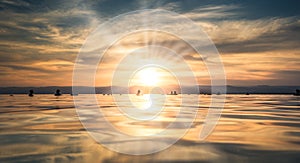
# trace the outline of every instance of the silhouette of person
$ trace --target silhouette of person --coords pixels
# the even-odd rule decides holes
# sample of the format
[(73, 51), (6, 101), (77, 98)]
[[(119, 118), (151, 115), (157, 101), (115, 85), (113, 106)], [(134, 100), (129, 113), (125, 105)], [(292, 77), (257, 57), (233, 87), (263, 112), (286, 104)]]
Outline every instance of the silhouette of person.
[(173, 95), (173, 91), (171, 91), (171, 95)]
[(28, 97), (29, 95), (29, 97), (33, 97), (34, 95), (33, 96), (34, 91), (32, 89), (30, 90), (29, 91)]
[(173, 94), (176, 95), (177, 95), (177, 92), (175, 90)]
[(59, 89), (57, 89), (54, 95), (57, 96), (61, 96), (62, 95)]
[(142, 91), (138, 90), (136, 95), (139, 96), (140, 96), (141, 92)]

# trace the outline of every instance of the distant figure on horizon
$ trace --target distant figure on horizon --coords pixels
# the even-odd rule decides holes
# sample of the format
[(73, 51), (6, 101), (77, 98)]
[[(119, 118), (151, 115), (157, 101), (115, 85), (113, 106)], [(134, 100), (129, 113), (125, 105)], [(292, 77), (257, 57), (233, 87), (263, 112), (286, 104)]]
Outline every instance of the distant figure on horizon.
[(139, 90), (138, 90), (136, 95), (139, 96), (141, 95), (141, 91)]
[(293, 94), (296, 96), (300, 96), (300, 90), (298, 89), (296, 89), (296, 93)]
[(57, 89), (54, 95), (57, 96), (61, 96), (62, 95), (59, 89)]
[(171, 91), (171, 94), (169, 95), (177, 95), (177, 92), (175, 91)]
[(28, 97), (29, 95), (29, 97), (33, 97), (34, 95), (33, 96), (34, 91), (32, 89), (30, 90), (29, 91)]

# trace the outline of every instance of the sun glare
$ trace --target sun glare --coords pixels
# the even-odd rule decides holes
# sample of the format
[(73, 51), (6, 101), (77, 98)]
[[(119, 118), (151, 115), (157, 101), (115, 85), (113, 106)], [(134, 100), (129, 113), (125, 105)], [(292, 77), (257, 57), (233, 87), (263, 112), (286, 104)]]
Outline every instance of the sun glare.
[(144, 69), (138, 72), (138, 79), (141, 84), (148, 86), (153, 86), (157, 85), (158, 81), (159, 81), (159, 77), (158, 73), (155, 69), (151, 68), (148, 68)]
[(148, 66), (150, 67), (145, 67), (136, 71), (137, 72), (133, 73), (128, 84), (129, 87), (135, 86), (137, 90), (134, 91), (135, 94), (138, 89), (142, 91), (143, 94), (146, 94), (151, 93), (152, 89), (147, 89), (156, 87), (166, 91), (167, 93), (170, 89), (174, 89), (174, 87), (178, 86), (178, 83), (176, 79), (171, 73), (164, 69), (159, 67), (152, 67)]

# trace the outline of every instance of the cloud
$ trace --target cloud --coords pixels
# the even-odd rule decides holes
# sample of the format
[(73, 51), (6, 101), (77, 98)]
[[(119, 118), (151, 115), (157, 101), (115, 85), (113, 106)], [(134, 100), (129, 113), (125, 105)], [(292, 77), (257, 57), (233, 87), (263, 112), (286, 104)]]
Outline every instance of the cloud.
[[(64, 2), (64, 5), (54, 7), (54, 9), (51, 9), (52, 4), (46, 5), (36, 2), (28, 4), (17, 3), (13, 3), (2, 1), (0, 4), (0, 12), (6, 16), (0, 18), (0, 48), (1, 46), (0, 57), (1, 61), (0, 66), (4, 73), (2, 77), (3, 79), (1, 83), (21, 85), (27, 84), (32, 85), (36, 84), (40, 85), (42, 83), (30, 82), (25, 82), (22, 78), (27, 79), (31, 77), (30, 81), (45, 81), (45, 83), (56, 85), (60, 85), (60, 81), (62, 80), (62, 76), (69, 76), (66, 86), (71, 84), (71, 79), (73, 64), (80, 47), (91, 30), (93, 30), (99, 22), (96, 14), (92, 11), (79, 6), (72, 6), (79, 4), (68, 2)], [(61, 65), (62, 62), (67, 62), (72, 64)], [(53, 81), (46, 80), (50, 78), (57, 79)], [(43, 8), (46, 9), (42, 11), (37, 8)], [(40, 65), (43, 63), (50, 63), (48, 64)], [(16, 74), (18, 76), (13, 76), (12, 74)]]
[(212, 24), (213, 23), (199, 23), (212, 39), (215, 43), (220, 51), (224, 53), (234, 53), (255, 52), (259, 52), (276, 50), (293, 49), (297, 49), (300, 47), (296, 44), (300, 39), (300, 35), (297, 30), (300, 26), (300, 22), (294, 17), (289, 18), (278, 18), (266, 19), (250, 20), (228, 21), (224, 21)]
[[(294, 70), (289, 71), (291, 70), (285, 71), (286, 70), (281, 71), (281, 70), (276, 71), (276, 70), (272, 72), (256, 72), (248, 74), (248, 78), (243, 78), (243, 76), (240, 78), (230, 78), (228, 79), (228, 83), (230, 83), (234, 85), (265, 85), (290, 86), (299, 86), (299, 82), (300, 80), (299, 75), (300, 77), (300, 71)], [(249, 80), (249, 77), (252, 77), (253, 75), (257, 77), (260, 75), (261, 75), (261, 77), (256, 79), (257, 80)]]
[(198, 8), (188, 12), (183, 13), (184, 15), (185, 16), (197, 22), (200, 21), (200, 22), (205, 21), (211, 21), (209, 22), (221, 20), (225, 18), (229, 18), (230, 16), (231, 20), (233, 18), (241, 15), (241, 13), (237, 12), (232, 12), (236, 9), (240, 8), (239, 6), (235, 5), (219, 5), (215, 6), (206, 6)]
[[(224, 5), (199, 6), (195, 9), (182, 12), (183, 15), (191, 19), (199, 25), (208, 35), (214, 42), (221, 53), (226, 54), (234, 53), (257, 52), (269, 51), (287, 49), (297, 49), (299, 48), (298, 44), (300, 37), (299, 31), (300, 27), (299, 15), (284, 17), (269, 17), (271, 16), (246, 19), (249, 14), (247, 8), (241, 4), (222, 4)], [(177, 7), (181, 7), (178, 4)]]
[[(280, 13), (289, 13), (276, 16), (275, 12), (265, 11), (267, 16), (260, 16), (253, 11), (254, 2), (247, 8), (248, 2), (234, 3), (230, 1), (226, 2), (210, 2), (194, 0), (179, 1), (163, 0), (156, 1), (136, 0), (125, 1), (121, 0), (113, 1), (109, 0), (91, 1), (60, 1), (11, 1), (4, 0), (0, 2), (0, 13), (5, 16), (0, 17), (0, 67), (2, 80), (0, 84), (4, 85), (11, 84), (21, 85), (24, 79), (34, 78), (34, 82), (23, 82), (28, 85), (35, 85), (45, 84), (58, 85), (62, 80), (70, 86), (71, 82), (73, 64), (79, 51), (87, 36), (100, 24), (120, 14), (140, 9), (151, 8), (165, 9), (178, 12), (196, 22), (209, 36), (213, 40), (222, 56), (228, 77), (229, 84), (239, 84), (241, 80), (248, 84), (254, 83), (267, 84), (274, 83), (278, 84), (296, 80), (300, 73), (294, 70), (299, 70), (299, 55), (300, 25), (299, 16), (296, 12), (280, 11)], [(206, 82), (209, 83), (203, 61), (213, 62), (212, 58), (206, 57), (202, 58), (192, 50), (187, 50), (180, 40), (170, 37), (161, 37), (152, 41), (178, 51), (185, 55), (184, 59), (191, 63), (193, 67), (199, 67), (196, 73), (200, 80), (205, 78)], [(115, 65), (117, 54), (121, 54), (144, 45), (139, 39), (143, 36), (139, 36), (133, 39), (124, 40), (120, 47), (111, 49), (112, 56), (106, 58), (103, 70), (108, 73)], [(175, 21), (171, 21), (165, 24), (171, 28), (181, 29)], [(131, 26), (130, 21), (134, 21), (133, 17), (120, 26)], [(83, 59), (94, 60), (93, 56), (87, 56)], [(191, 39), (198, 40), (199, 36), (193, 35)], [(53, 81), (47, 81), (50, 77)]]
[(89, 28), (94, 28), (99, 23), (95, 15), (92, 11), (83, 11), (77, 8), (66, 11), (58, 9), (47, 12), (41, 13), (31, 13), (27, 14), (11, 12), (12, 11), (6, 11), (6, 17), (0, 18), (0, 22), (1, 28), (0, 34), (3, 36), (10, 36), (8, 37), (2, 37), (4, 41), (27, 42), (25, 43), (43, 44), (52, 43), (58, 44), (58, 40), (60, 44), (67, 42), (70, 43), (76, 43), (76, 38), (84, 39), (91, 29)]
[[(284, 51), (278, 51), (276, 52), (272, 51), (264, 52), (256, 53), (258, 52), (244, 53), (239, 53), (227, 55), (223, 55), (222, 57), (226, 72), (228, 83), (234, 85), (283, 85), (299, 85), (296, 83), (300, 80), (295, 80), (299, 75), (297, 72), (299, 68), (300, 60), (298, 59), (300, 53), (297, 51), (291, 51), (288, 50)], [(292, 71), (294, 73), (288, 73)]]

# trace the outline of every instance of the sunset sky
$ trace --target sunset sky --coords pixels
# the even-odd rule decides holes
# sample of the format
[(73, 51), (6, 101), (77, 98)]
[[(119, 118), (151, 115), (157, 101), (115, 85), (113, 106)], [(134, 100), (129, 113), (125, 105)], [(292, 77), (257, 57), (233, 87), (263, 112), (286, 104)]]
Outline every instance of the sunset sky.
[[(245, 0), (241, 1), (235, 0), (218, 1), (204, 0), (114, 0), (93, 0), (89, 1), (83, 0), (72, 1), (66, 0), (41, 0), (37, 1), (31, 0), (17, 0), (13, 1), (4, 0), (0, 1), (0, 22), (0, 86), (71, 86), (73, 69), (75, 61), (80, 49), (88, 35), (99, 25), (121, 14), (140, 9), (164, 9), (183, 15), (197, 23), (211, 38), (219, 52), (223, 61), (228, 85), (240, 85), (244, 86), (259, 85), (300, 85), (300, 2), (296, 0), (288, 0), (284, 1), (276, 0), (265, 1), (259, 0)], [(185, 57), (191, 64), (198, 65), (201, 61), (191, 53)], [(109, 82), (99, 78), (98, 85), (107, 86)], [(116, 63), (110, 60), (102, 64), (109, 68)], [(200, 84), (208, 85), (210, 80), (204, 77)], [(201, 69), (195, 73), (201, 81)], [(110, 50), (118, 50), (116, 46)]]

